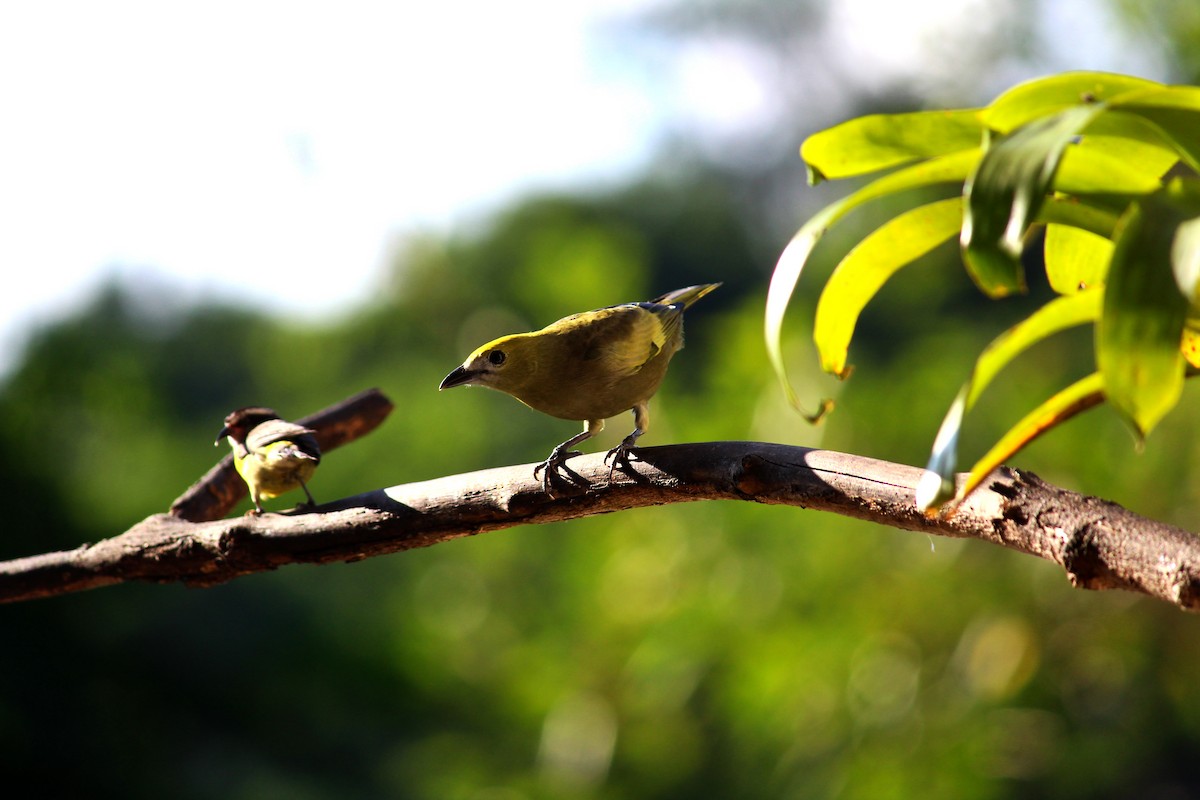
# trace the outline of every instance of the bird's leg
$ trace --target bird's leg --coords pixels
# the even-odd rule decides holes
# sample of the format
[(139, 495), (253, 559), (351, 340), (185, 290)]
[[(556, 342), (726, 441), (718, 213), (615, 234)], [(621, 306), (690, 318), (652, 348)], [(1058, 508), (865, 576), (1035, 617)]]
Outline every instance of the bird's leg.
[(543, 489), (549, 494), (551, 490), (550, 484), (551, 476), (568, 458), (581, 455), (581, 451), (569, 449), (575, 445), (599, 433), (604, 428), (604, 419), (586, 421), (584, 430), (555, 447), (545, 461), (535, 467), (534, 474), (535, 479), (542, 472)]
[(612, 459), (609, 476), (609, 483), (612, 483), (614, 471), (619, 463), (629, 466), (629, 453), (633, 449), (638, 438), (645, 433), (648, 428), (649, 423), (648, 404), (643, 402), (632, 408), (635, 418), (635, 430), (623, 439), (621, 443), (609, 451), (605, 456), (604, 463), (608, 463)]
[(314, 507), (317, 505), (315, 500), (313, 496), (303, 480), (300, 480), (299, 482), (307, 498), (309, 507)]
[(245, 515), (254, 516), (258, 516), (263, 514), (264, 510), (261, 504), (258, 492), (251, 489), (251, 498), (254, 505), (254, 508), (247, 511)]

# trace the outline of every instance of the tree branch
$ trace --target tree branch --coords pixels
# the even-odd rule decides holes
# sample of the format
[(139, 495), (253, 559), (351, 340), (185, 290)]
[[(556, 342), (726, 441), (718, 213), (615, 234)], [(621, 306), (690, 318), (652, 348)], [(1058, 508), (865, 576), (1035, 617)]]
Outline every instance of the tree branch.
[(914, 508), (913, 495), (922, 470), (849, 454), (754, 442), (717, 442), (638, 449), (631, 471), (618, 471), (611, 486), (601, 454), (578, 457), (569, 462), (589, 488), (567, 482), (552, 496), (545, 493), (530, 464), (485, 470), (372, 491), (300, 513), (191, 522), (169, 514), (153, 515), (121, 535), (81, 548), (0, 563), (0, 602), (32, 599), (134, 580), (208, 586), (291, 563), (353, 561), (518, 525), (564, 520), (640, 507), (698, 500), (724, 499), (791, 505), (833, 512), (911, 531), (987, 541), (1058, 563), (1077, 588), (1135, 590), (1188, 610), (1200, 610), (1200, 537), (1137, 515), (1117, 505), (1046, 484), (1031, 473), (1000, 469), (949, 518), (927, 518)]

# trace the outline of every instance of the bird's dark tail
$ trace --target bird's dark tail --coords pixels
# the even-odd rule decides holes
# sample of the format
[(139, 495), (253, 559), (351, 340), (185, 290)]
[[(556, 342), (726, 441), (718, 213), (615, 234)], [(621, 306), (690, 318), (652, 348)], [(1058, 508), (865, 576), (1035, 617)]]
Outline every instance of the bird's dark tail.
[(722, 283), (712, 283), (692, 286), (669, 292), (653, 300), (653, 303), (661, 305), (682, 305), (685, 310), (708, 293), (719, 287)]

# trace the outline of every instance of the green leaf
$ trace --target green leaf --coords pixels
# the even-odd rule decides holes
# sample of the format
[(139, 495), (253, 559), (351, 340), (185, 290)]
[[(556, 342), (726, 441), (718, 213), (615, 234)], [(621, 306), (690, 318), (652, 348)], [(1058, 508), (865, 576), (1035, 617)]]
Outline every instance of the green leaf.
[(1193, 318), (1200, 305), (1200, 182), (1195, 179), (1176, 179), (1168, 186), (1168, 194), (1173, 204), (1177, 206), (1183, 218), (1178, 227), (1171, 248), (1171, 268), (1178, 289), (1189, 304), (1189, 316)]
[(1151, 123), (1176, 149), (1193, 170), (1200, 170), (1200, 87), (1184, 86), (1172, 86), (1145, 91), (1119, 98), (1113, 104), (1113, 108), (1138, 117)]
[(1079, 413), (1104, 401), (1103, 380), (1099, 373), (1093, 373), (1054, 395), (1020, 420), (972, 467), (958, 494), (958, 500), (963, 499), (982, 483), (995, 469), (1044, 433)]
[(1107, 397), (1142, 437), (1179, 401), (1184, 377), (1184, 359), (1180, 348), (1189, 303), (1178, 287), (1172, 266), (1174, 260), (1200, 257), (1195, 236), (1176, 239), (1180, 226), (1196, 215), (1196, 209), (1180, 197), (1177, 183), (1134, 204), (1122, 219), (1106, 280), (1105, 302), (1096, 337), (1097, 361), (1104, 379)]
[(999, 297), (1024, 289), (1024, 278), (1019, 259), (1026, 231), (1036, 218), (1052, 183), (1066, 145), (1104, 108), (1100, 103), (1071, 107), (1051, 117), (1033, 121), (993, 145), (983, 156), (966, 186), (967, 208), (963, 223), (961, 240), (968, 272), (982, 290), (990, 296)]
[(1172, 270), (1178, 289), (1193, 308), (1200, 302), (1200, 219), (1192, 219), (1179, 224), (1172, 248)]
[(1116, 228), (1119, 219), (1116, 213), (1106, 207), (1094, 204), (1084, 198), (1066, 197), (1058, 197), (1051, 195), (1046, 198), (1038, 216), (1038, 222), (1042, 223), (1067, 225), (1081, 229), (1105, 238), (1111, 238)]
[(890, 277), (903, 267), (955, 236), (960, 228), (962, 217), (962, 198), (954, 197), (912, 209), (893, 218), (867, 236), (845, 256), (835, 269), (822, 291), (815, 313), (814, 340), (818, 348), (823, 369), (841, 377), (846, 375), (847, 352), (857, 320), (864, 307)]
[(859, 117), (811, 135), (804, 141), (800, 153), (808, 168), (811, 183), (864, 174), (919, 160), (975, 148), (981, 144), (983, 128), (974, 109), (961, 110), (931, 111), (897, 114), (881, 114)]
[[(764, 318), (764, 333), (769, 359), (790, 403), (799, 410), (798, 399), (788, 378), (781, 345), (783, 320), (794, 289), (813, 249), (828, 229), (849, 212), (870, 201), (906, 190), (945, 183), (963, 181), (979, 157), (979, 149), (974, 149), (935, 158), (899, 170), (874, 181), (848, 196), (826, 207), (808, 220), (797, 232), (781, 254), (773, 273), (768, 293)], [(822, 415), (818, 414), (806, 414), (811, 420)]]
[(1159, 178), (1178, 160), (1173, 151), (1140, 143), (1108, 137), (1087, 137), (1078, 144), (1068, 146), (1063, 153), (1053, 185), (1057, 191), (1069, 194), (1112, 194), (1135, 195), (1149, 194), (1163, 187)]
[(1162, 88), (1162, 84), (1134, 77), (1102, 72), (1069, 72), (1062, 74), (1029, 81), (1018, 85), (1002, 94), (980, 112), (980, 118), (986, 126), (1003, 134), (1009, 133), (1033, 121), (1084, 103), (1102, 102), (1134, 92)]
[(1060, 331), (1096, 320), (1100, 313), (1103, 292), (1100, 286), (1054, 299), (992, 341), (978, 358), (971, 374), (956, 396), (939, 429), (918, 493), (918, 505), (923, 510), (942, 504), (954, 495), (954, 478), (958, 460), (957, 447), (962, 423), (980, 395), (1002, 369), (1031, 346)]
[(1086, 230), (1068, 225), (1051, 224), (1046, 227), (1044, 243), (1044, 258), (1047, 276), (1053, 290), (1062, 295), (1073, 294), (1084, 288), (1095, 286), (1102, 282), (1112, 255), (1113, 243), (1109, 239)]
[[(1100, 120), (1106, 120), (1116, 116), (1111, 107), (1092, 124), (1075, 149), (1097, 152), (1120, 162), (1125, 166), (1146, 175), (1152, 175), (1160, 179), (1179, 161), (1179, 153), (1160, 138), (1148, 142), (1138, 136), (1138, 132), (1121, 125), (1108, 126), (1114, 131), (1110, 134), (1094, 133)], [(1120, 115), (1124, 119), (1137, 119), (1126, 115)], [(1149, 130), (1148, 126), (1139, 124), (1142, 129)]]
[(964, 386), (953, 401), (937, 433), (930, 459), (915, 491), (915, 503), (919, 510), (926, 513), (943, 505), (955, 497), (955, 475), (957, 467), (958, 442), (965, 413), (967, 386)]
[(1110, 139), (1117, 139), (1154, 148), (1169, 154), (1174, 161), (1180, 160), (1180, 154), (1171, 139), (1159, 128), (1151, 122), (1133, 113), (1127, 113), (1113, 106), (1110, 101), (1107, 111), (1093, 120), (1085, 132), (1085, 137), (1102, 137)]

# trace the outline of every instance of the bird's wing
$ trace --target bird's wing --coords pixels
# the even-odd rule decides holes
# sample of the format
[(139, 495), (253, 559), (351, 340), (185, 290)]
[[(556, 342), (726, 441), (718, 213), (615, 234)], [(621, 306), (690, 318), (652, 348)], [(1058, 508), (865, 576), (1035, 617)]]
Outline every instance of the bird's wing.
[(319, 457), (319, 449), (312, 435), (314, 431), (297, 424), (278, 419), (268, 421), (258, 425), (250, 431), (246, 438), (246, 446), (252, 452), (259, 451), (273, 443), (285, 440), (289, 440), (295, 443), (302, 452), (314, 457)]
[(681, 309), (642, 303), (617, 306), (592, 312), (596, 317), (587, 327), (587, 338), (581, 355), (584, 360), (601, 360), (606, 371), (616, 376), (632, 375), (664, 349), (676, 334), (681, 317)]

